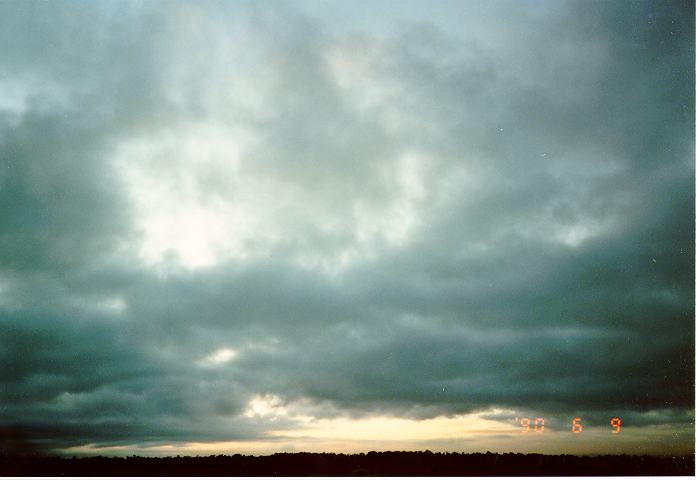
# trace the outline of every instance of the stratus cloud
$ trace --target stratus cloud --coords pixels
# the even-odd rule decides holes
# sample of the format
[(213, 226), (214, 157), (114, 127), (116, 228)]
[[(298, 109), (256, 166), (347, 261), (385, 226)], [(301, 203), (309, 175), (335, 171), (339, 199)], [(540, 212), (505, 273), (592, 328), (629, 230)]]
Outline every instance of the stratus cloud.
[[(0, 424), (45, 448), (139, 446), (231, 441), (276, 444), (272, 432), (302, 432), (330, 419), (403, 417), (423, 419), (502, 409), (522, 415), (541, 411), (560, 422), (570, 411), (597, 422), (616, 411), (637, 425), (667, 425), (686, 433), (693, 418), (693, 168), (691, 66), (692, 8), (676, 2), (630, 8), (620, 4), (565, 3), (541, 14), (531, 4), (437, 5), (424, 21), (378, 16), (388, 30), (376, 29), (358, 12), (350, 25), (337, 26), (327, 11), (240, 3), (81, 5), (6, 2), (0, 6), (0, 85), (11, 85), (0, 94), (0, 205)], [(689, 449), (688, 434), (673, 445), (662, 443), (662, 449)], [(453, 28), (447, 17), (467, 19), (470, 28)], [(302, 415), (288, 414), (296, 404), (304, 405)]]

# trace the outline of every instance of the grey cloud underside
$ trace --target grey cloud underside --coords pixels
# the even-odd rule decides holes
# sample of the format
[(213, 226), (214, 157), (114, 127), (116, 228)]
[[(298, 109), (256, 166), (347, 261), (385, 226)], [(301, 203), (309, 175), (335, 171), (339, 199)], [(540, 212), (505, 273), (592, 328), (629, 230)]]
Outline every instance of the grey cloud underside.
[[(285, 5), (276, 14), (259, 4), (206, 3), (202, 5), (3, 2), (0, 6), (0, 85), (29, 85), (22, 111), (0, 110), (0, 433), (16, 432), (46, 448), (96, 443), (100, 445), (264, 438), (264, 431), (293, 427), (293, 419), (254, 419), (240, 415), (254, 394), (275, 394), (285, 401), (310, 401), (315, 416), (393, 414), (420, 418), (502, 407), (559, 416), (576, 411), (598, 419), (614, 411), (641, 424), (693, 421), (693, 203), (693, 7), (687, 2), (572, 2), (545, 18), (524, 14), (525, 4), (498, 4), (509, 45), (462, 38), (425, 20), (401, 25), (397, 33), (335, 33), (319, 19)], [(175, 130), (193, 119), (247, 127), (261, 140), (242, 159), (241, 175), (282, 185), (307, 207), (283, 212), (283, 237), (264, 254), (196, 270), (177, 269), (165, 277), (138, 263), (137, 246), (141, 239), (126, 186), (110, 160), (122, 143)], [(429, 160), (420, 177), (427, 195), (416, 208), (422, 222), (397, 246), (377, 234), (370, 252), (337, 274), (304, 267), (295, 260), (306, 251), (331, 259), (355, 243), (356, 204), (386, 215), (398, 188), (387, 176), (404, 151), (417, 151)], [(325, 62), (329, 49), (351, 41), (384, 49), (375, 69), (390, 85), (389, 101), (364, 114), (346, 97)], [(264, 89), (266, 113), (217, 103), (222, 74), (237, 60)], [(190, 171), (190, 175), (210, 197), (235, 198), (221, 171)], [(607, 226), (575, 246), (558, 241), (557, 231), (588, 223)], [(219, 368), (201, 368), (199, 359), (226, 345), (240, 355)], [(122, 312), (94, 307), (104, 298), (121, 297), (127, 306)], [(245, 44), (247, 55), (238, 59), (219, 46), (228, 42)], [(393, 106), (399, 124), (389, 128), (380, 115)], [(333, 218), (337, 227), (323, 230), (318, 218)], [(168, 172), (166, 158), (152, 167)]]

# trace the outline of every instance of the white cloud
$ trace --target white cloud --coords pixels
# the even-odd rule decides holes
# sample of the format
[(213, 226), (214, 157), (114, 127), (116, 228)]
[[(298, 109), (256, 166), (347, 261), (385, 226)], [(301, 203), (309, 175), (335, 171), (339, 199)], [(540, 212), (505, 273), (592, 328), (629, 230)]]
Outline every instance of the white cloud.
[(206, 367), (216, 367), (221, 366), (229, 362), (238, 356), (238, 352), (230, 348), (225, 347), (214, 351), (208, 355), (204, 357), (197, 362), (199, 366)]
[(288, 414), (287, 409), (283, 406), (281, 398), (276, 395), (268, 394), (263, 395), (256, 395), (248, 402), (247, 407), (243, 413), (244, 416), (253, 418), (254, 417), (286, 417)]

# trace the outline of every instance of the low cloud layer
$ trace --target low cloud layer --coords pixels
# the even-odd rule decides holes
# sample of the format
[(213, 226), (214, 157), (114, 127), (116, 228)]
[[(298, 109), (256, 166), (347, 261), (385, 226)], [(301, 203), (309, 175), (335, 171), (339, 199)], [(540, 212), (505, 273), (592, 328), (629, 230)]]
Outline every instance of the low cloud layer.
[[(11, 2), (0, 2), (0, 366), (0, 440), (53, 450), (92, 445), (168, 445), (180, 442), (261, 441), (323, 419), (385, 416), (426, 419), (501, 410), (500, 422), (514, 422), (508, 412), (541, 412), (550, 418), (582, 416), (600, 423), (614, 415), (647, 428), (668, 425), (693, 434), (694, 338), (693, 6), (686, 2), (438, 2), (386, 8), (386, 4), (215, 2)], [(692, 434), (662, 449), (688, 449)]]

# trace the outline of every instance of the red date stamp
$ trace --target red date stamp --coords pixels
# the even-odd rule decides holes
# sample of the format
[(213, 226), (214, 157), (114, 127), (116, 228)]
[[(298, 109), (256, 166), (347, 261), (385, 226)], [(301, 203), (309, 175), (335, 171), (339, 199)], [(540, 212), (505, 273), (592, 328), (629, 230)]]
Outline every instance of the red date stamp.
[[(519, 423), (522, 428), (522, 433), (536, 432), (537, 433), (543, 433), (545, 429), (545, 422), (544, 418), (538, 417), (534, 419), (526, 418), (519, 419)], [(575, 434), (579, 434), (583, 432), (583, 428), (582, 419), (579, 417), (575, 417), (571, 420), (570, 427), (570, 431)], [(622, 420), (618, 417), (612, 417), (609, 423), (613, 434), (618, 434), (621, 432)]]

